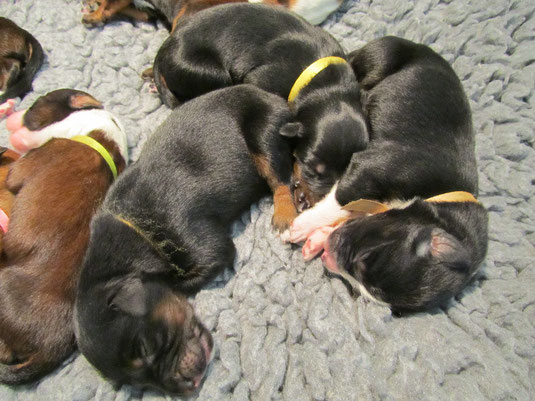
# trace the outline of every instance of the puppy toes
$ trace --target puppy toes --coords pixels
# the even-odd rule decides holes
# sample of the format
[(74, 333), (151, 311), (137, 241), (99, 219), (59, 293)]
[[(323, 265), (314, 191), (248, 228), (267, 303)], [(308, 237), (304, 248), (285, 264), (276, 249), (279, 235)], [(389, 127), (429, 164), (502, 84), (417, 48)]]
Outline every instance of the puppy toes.
[(0, 105), (0, 119), (2, 119), (12, 114), (14, 111), (15, 100), (13, 99), (8, 99), (7, 101)]
[(308, 237), (303, 246), (302, 251), (303, 259), (306, 261), (312, 260), (315, 257), (324, 249), (326, 240), (334, 228), (330, 226), (324, 226), (326, 227), (321, 227), (313, 231)]

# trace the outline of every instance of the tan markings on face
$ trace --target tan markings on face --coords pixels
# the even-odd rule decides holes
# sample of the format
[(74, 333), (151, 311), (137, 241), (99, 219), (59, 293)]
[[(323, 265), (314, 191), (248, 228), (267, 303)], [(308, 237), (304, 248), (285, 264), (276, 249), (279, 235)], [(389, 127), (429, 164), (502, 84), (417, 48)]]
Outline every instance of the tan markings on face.
[(177, 297), (170, 295), (162, 300), (154, 309), (152, 313), (152, 317), (154, 321), (164, 321), (170, 325), (176, 326), (180, 326), (184, 324), (186, 320), (187, 316), (187, 308), (184, 308), (181, 301)]

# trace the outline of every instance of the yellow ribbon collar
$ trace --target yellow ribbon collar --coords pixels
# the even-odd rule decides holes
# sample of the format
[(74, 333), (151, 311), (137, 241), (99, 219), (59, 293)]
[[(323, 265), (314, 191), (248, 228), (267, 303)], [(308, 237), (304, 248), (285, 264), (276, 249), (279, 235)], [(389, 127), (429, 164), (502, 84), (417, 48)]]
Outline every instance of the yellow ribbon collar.
[(293, 103), (299, 92), (311, 82), (314, 77), (330, 65), (337, 64), (342, 64), (348, 62), (341, 57), (331, 56), (329, 57), (325, 57), (317, 60), (306, 68), (299, 76), (293, 85), (290, 91), (288, 98), (288, 103)]
[(112, 157), (109, 152), (105, 149), (103, 145), (91, 137), (82, 135), (78, 135), (71, 138), (70, 139), (77, 142), (82, 143), (90, 147), (99, 153), (108, 165), (112, 173), (114, 179), (118, 178), (117, 177), (117, 169)]
[[(390, 208), (385, 204), (376, 201), (365, 199), (362, 199), (350, 202), (341, 208), (341, 209), (360, 215), (372, 215), (382, 213), (388, 211)], [(478, 203), (477, 199), (469, 192), (461, 191), (455, 191), (442, 194), (427, 199), (424, 201), (437, 203), (444, 202), (471, 202)]]
[(151, 239), (149, 235), (136, 225), (130, 221), (123, 217), (119, 215), (113, 215), (117, 220), (126, 225), (136, 232), (140, 236), (157, 252), (159, 256), (170, 264), (174, 268), (176, 272), (179, 276), (183, 276), (186, 274), (184, 270), (170, 260), (170, 259), (163, 250), (161, 245)]

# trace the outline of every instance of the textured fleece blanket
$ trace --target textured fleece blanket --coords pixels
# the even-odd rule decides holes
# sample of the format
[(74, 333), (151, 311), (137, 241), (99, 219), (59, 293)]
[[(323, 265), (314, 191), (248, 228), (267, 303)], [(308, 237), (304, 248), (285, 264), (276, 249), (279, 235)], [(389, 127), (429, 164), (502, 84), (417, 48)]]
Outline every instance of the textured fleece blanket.
[[(476, 282), (442, 309), (395, 318), (388, 309), (351, 296), (340, 280), (326, 277), (319, 259), (304, 264), (298, 247), (282, 244), (269, 228), (273, 205), (268, 198), (255, 205), (232, 228), (238, 255), (234, 266), (191, 300), (199, 316), (213, 334), (218, 349), (203, 386), (193, 400), (342, 400), (530, 400), (535, 398), (535, 149), (534, 83), (535, 79), (535, 2), (531, 0), (346, 0), (340, 9), (322, 25), (350, 51), (373, 39), (389, 33), (427, 44), (445, 57), (453, 66), (462, 81), (471, 103), (477, 139), (480, 180), (480, 199), (490, 212), (490, 238), (488, 255)], [(140, 79), (140, 72), (150, 66), (153, 58), (168, 32), (160, 25), (120, 21), (90, 30), (81, 25), (80, 3), (67, 0), (0, 0), (0, 13), (32, 32), (41, 43), (48, 57), (21, 106), (28, 107), (37, 97), (55, 88), (68, 87), (89, 91), (122, 121), (128, 133), (130, 153), (135, 161), (144, 142), (170, 112)], [(34, 385), (15, 388), (0, 386), (0, 400), (133, 400), (180, 399), (152, 391), (141, 392), (128, 386), (116, 388), (97, 373), (80, 354), (75, 354), (53, 373)], [(5, 122), (0, 123), (0, 144), (7, 144)]]

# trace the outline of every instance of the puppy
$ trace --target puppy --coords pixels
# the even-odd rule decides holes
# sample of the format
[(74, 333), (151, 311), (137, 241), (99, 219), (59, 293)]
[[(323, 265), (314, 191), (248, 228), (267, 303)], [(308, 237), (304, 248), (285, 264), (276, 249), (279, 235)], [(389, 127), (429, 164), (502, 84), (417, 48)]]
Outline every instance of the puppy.
[[(359, 88), (352, 67), (345, 61), (343, 49), (327, 32), (282, 9), (262, 5), (240, 4), (227, 4), (203, 11), (178, 23), (175, 30), (158, 51), (154, 64), (154, 77), (157, 88), (164, 103), (171, 107), (208, 91), (242, 82), (252, 84), (287, 99), (295, 119), (281, 128), (281, 135), (295, 139), (296, 182), (302, 174), (318, 198), (326, 194), (345, 169), (353, 153), (364, 149), (368, 141), (368, 127), (361, 108)], [(303, 204), (301, 210), (309, 205)], [(313, 201), (309, 195), (308, 202)]]
[[(102, 24), (119, 13), (145, 22), (152, 18), (161, 19), (168, 28), (173, 30), (177, 22), (182, 18), (204, 9), (220, 4), (242, 2), (247, 2), (247, 0), (86, 0), (82, 11), (84, 15), (81, 21), (87, 24)], [(249, 0), (249, 3), (261, 3), (285, 7), (306, 19), (313, 24), (320, 24), (341, 5), (343, 0)]]
[(44, 58), (44, 53), (40, 44), (30, 33), (23, 29), (7, 18), (0, 17), (0, 117), (8, 113), (4, 109), (10, 110), (14, 102), (5, 103), (10, 99), (23, 96), (32, 89), (32, 80), (42, 65)]
[[(54, 369), (75, 349), (72, 315), (78, 273), (88, 241), (90, 219), (101, 202), (115, 175), (125, 168), (126, 158), (117, 142), (125, 142), (125, 133), (111, 121), (106, 125), (96, 118), (91, 125), (85, 118), (79, 119), (84, 128), (77, 130), (88, 136), (64, 139), (72, 130), (72, 117), (90, 111), (77, 111), (81, 107), (92, 107), (99, 102), (86, 93), (63, 89), (42, 97), (25, 113), (24, 120), (46, 124), (44, 128), (51, 139), (37, 149), (31, 150), (10, 166), (6, 186), (14, 195), (9, 228), (3, 239), (3, 253), (0, 259), (0, 367), (0, 383), (19, 384), (33, 381)], [(61, 110), (56, 112), (56, 117), (63, 115), (65, 110), (72, 109), (71, 113), (58, 121), (51, 113), (57, 105)]]
[(212, 351), (212, 337), (195, 315), (185, 296), (194, 293), (226, 268), (233, 266), (236, 251), (229, 232), (230, 224), (272, 187), (276, 197), (282, 193), (276, 189), (284, 185), (287, 210), (275, 207), (274, 221), (278, 221), (285, 212), (293, 219), (295, 212), (288, 186), (291, 174), (291, 154), (289, 145), (277, 132), (291, 117), (283, 99), (249, 85), (240, 85), (213, 92), (193, 100), (176, 109), (148, 140), (138, 160), (116, 181), (92, 223), (90, 243), (81, 273), (75, 310), (75, 325), (79, 348), (86, 358), (103, 374), (117, 382), (141, 386), (150, 386), (173, 393), (188, 394), (199, 388)]
[[(399, 311), (417, 311), (434, 307), (460, 292), (475, 274), (486, 253), (488, 217), (485, 209), (472, 195), (477, 195), (477, 171), (474, 147), (474, 135), (469, 104), (460, 82), (448, 63), (428, 47), (395, 37), (386, 37), (374, 41), (349, 56), (365, 95), (364, 106), (370, 120), (371, 140), (367, 149), (354, 155), (348, 169), (326, 197), (313, 208), (306, 211), (295, 220), (291, 229), (291, 242), (300, 242), (320, 226), (336, 226), (321, 228), (314, 232), (303, 250), (305, 257), (310, 258), (325, 246), (324, 263), (329, 270), (343, 275), (362, 293)], [(386, 202), (387, 206), (364, 201), (340, 207), (360, 198)], [(351, 209), (361, 212), (359, 217), (351, 217)]]
[(0, 254), (2, 253), (3, 247), (3, 235), (7, 232), (9, 225), (9, 218), (13, 201), (13, 194), (6, 188), (6, 181), (9, 165), (19, 158), (19, 154), (11, 150), (4, 147), (0, 147)]

